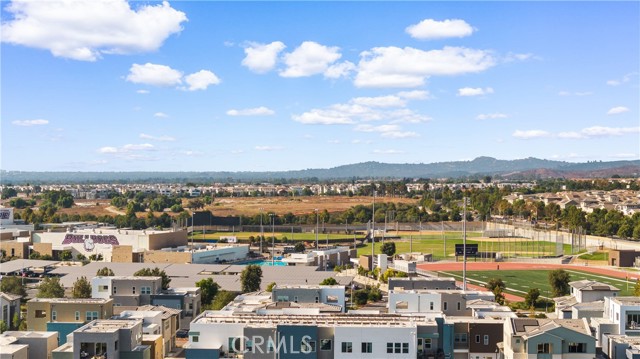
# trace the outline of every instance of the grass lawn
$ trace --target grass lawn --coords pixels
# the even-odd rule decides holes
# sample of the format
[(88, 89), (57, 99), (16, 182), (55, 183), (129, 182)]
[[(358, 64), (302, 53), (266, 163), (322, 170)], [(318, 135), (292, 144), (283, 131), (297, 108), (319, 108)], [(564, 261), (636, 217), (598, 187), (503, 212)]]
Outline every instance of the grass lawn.
[[(512, 257), (515, 256), (530, 257), (545, 256), (552, 256), (556, 254), (556, 244), (551, 242), (535, 241), (518, 241), (506, 239), (500, 241), (474, 240), (473, 238), (480, 237), (480, 233), (467, 233), (467, 244), (478, 244), (478, 250), (481, 252), (502, 252), (504, 256)], [(451, 258), (455, 257), (455, 245), (463, 243), (461, 232), (446, 232), (446, 247), (441, 235), (433, 235), (429, 238), (425, 236), (421, 239), (414, 237), (412, 239), (406, 238), (394, 241), (396, 245), (396, 253), (404, 253), (409, 251), (427, 253), (432, 253), (435, 259)], [(367, 255), (371, 254), (371, 244), (367, 243), (362, 247), (358, 247), (358, 255)], [(374, 249), (376, 254), (380, 253), (381, 244), (378, 241)], [(570, 245), (564, 245), (562, 250), (566, 253), (571, 251)], [(478, 257), (478, 261), (483, 260)]]
[(578, 257), (581, 259), (586, 260), (603, 261), (607, 261), (608, 259), (608, 252), (595, 252), (591, 253), (587, 253), (580, 256)]
[[(483, 285), (492, 278), (501, 278), (506, 285), (506, 292), (523, 297), (532, 288), (539, 288), (542, 296), (547, 297), (551, 297), (551, 288), (548, 282), (548, 274), (549, 270), (502, 270), (498, 271), (467, 271), (467, 277), (470, 284)], [(612, 285), (620, 289), (620, 296), (632, 295), (635, 281), (601, 275), (573, 270), (567, 270), (570, 275), (570, 281), (574, 281), (588, 279)], [(458, 279), (462, 279), (462, 271), (441, 271), (438, 273), (448, 276), (452, 276)], [(627, 283), (629, 288), (627, 291)]]

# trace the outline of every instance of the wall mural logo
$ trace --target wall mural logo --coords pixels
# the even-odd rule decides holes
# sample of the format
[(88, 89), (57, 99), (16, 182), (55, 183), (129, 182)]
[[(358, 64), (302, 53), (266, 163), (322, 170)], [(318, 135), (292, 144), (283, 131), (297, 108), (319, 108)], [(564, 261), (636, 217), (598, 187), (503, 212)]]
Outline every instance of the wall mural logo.
[(84, 235), (66, 234), (66, 235), (61, 245), (77, 243), (82, 243), (86, 251), (90, 252), (95, 248), (95, 244), (102, 244), (119, 245), (116, 235)]
[(4, 211), (0, 211), (0, 219), (10, 219), (11, 217), (11, 212), (7, 210), (2, 210)]

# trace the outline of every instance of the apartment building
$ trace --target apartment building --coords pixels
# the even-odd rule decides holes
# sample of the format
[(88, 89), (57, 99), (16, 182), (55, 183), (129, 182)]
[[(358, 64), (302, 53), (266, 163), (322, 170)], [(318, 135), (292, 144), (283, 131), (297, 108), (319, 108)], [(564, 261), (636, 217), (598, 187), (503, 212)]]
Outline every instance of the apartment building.
[(503, 335), (503, 341), (499, 348), (504, 359), (525, 359), (529, 358), (546, 359), (593, 359), (596, 355), (596, 340), (591, 334), (591, 330), (586, 319), (546, 319), (514, 318), (504, 322)]
[(118, 359), (146, 359), (150, 358), (150, 347), (142, 344), (142, 320), (95, 320), (77, 329), (69, 335), (67, 343), (53, 350), (52, 355), (52, 359), (74, 359), (81, 358)]
[(4, 359), (6, 358), (45, 359), (52, 359), (51, 351), (58, 346), (58, 333), (50, 331), (6, 331), (0, 335), (0, 358)]
[(110, 318), (113, 314), (113, 300), (100, 298), (35, 298), (27, 301), (27, 324), (28, 330), (39, 331), (55, 331), (60, 333), (59, 338), (60, 344), (64, 344), (67, 335), (88, 322), (98, 319), (103, 319)]
[(173, 309), (179, 311), (179, 320), (178, 324), (180, 329), (188, 329), (190, 322), (201, 312), (201, 289), (197, 287), (181, 287), (179, 288), (170, 288), (159, 293), (151, 295), (151, 304), (154, 306), (161, 306)]
[(482, 318), (456, 317), (445, 317), (442, 327), (443, 339), (442, 338), (443, 353), (448, 353), (450, 358), (459, 359), (498, 359), (498, 343), (503, 341), (503, 336), (504, 318)]
[(21, 316), (20, 305), (22, 297), (18, 295), (16, 295), (9, 293), (0, 292), (0, 321), (3, 321), (7, 326), (9, 328), (18, 329), (13, 327), (13, 320), (15, 315), (18, 315), (18, 319)]
[(341, 312), (345, 312), (345, 287), (340, 285), (285, 285), (279, 286), (277, 285), (272, 288), (271, 299), (274, 302), (314, 303), (321, 303), (338, 307)]
[(448, 290), (390, 290), (388, 294), (388, 310), (389, 314), (404, 313), (442, 313), (448, 316), (471, 316), (473, 310), (467, 305), (467, 301), (475, 300), (479, 299), (493, 303), (495, 299), (493, 293), (480, 291)]
[(115, 306), (137, 306), (151, 304), (151, 298), (153, 294), (159, 294), (162, 289), (162, 277), (125, 276), (98, 276), (91, 279), (92, 298), (112, 298)]
[[(143, 342), (148, 342), (151, 347), (151, 351), (152, 357), (157, 356), (164, 358), (170, 352), (175, 349), (176, 335), (179, 323), (180, 310), (159, 306), (146, 305), (129, 310), (118, 310), (125, 307), (116, 307), (114, 319), (127, 319), (142, 320), (143, 329)], [(160, 345), (156, 345), (157, 337), (161, 338)]]

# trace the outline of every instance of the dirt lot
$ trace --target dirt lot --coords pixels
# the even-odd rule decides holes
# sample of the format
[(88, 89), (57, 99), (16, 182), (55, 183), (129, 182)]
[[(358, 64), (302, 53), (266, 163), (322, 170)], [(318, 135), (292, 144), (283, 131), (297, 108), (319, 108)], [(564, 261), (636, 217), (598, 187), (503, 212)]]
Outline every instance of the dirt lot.
[[(358, 205), (370, 206), (373, 202), (371, 197), (320, 196), (319, 196), (311, 196), (307, 197), (267, 197), (253, 198), (245, 197), (223, 198), (216, 198), (213, 205), (205, 207), (217, 216), (253, 215), (262, 212), (274, 212), (281, 215), (291, 212), (296, 214), (312, 213), (316, 208), (321, 211), (338, 212), (346, 210), (351, 207)], [(68, 209), (60, 209), (58, 213), (77, 214), (91, 213), (97, 216), (105, 215), (114, 216), (123, 212), (109, 206), (109, 200), (77, 200), (76, 205)], [(377, 203), (386, 202), (416, 204), (416, 199), (394, 198), (376, 198)], [(182, 204), (186, 208), (189, 201), (185, 199)], [(139, 213), (138, 217), (143, 217), (145, 213)], [(176, 214), (168, 212), (171, 216)]]
[[(290, 212), (297, 214), (312, 213), (316, 208), (321, 211), (338, 212), (346, 210), (351, 207), (358, 205), (370, 206), (372, 203), (372, 197), (354, 197), (334, 196), (330, 197), (322, 196), (311, 196), (307, 197), (272, 197), (250, 198), (216, 198), (213, 206), (209, 207), (214, 215), (218, 216), (239, 215), (237, 214), (252, 215), (262, 212), (274, 212), (277, 214), (284, 214)], [(416, 200), (404, 198), (392, 198), (377, 198), (376, 202), (416, 203)]]

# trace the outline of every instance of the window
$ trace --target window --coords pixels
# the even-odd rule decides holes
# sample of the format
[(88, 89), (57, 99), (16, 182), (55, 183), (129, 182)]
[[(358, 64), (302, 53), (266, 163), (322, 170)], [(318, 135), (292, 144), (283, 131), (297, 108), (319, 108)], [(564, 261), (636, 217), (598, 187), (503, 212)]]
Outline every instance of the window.
[(36, 310), (35, 313), (35, 317), (38, 318), (45, 318), (47, 317), (47, 313), (46, 310)]
[(640, 313), (635, 313), (631, 314), (627, 314), (626, 325), (628, 329), (640, 329)]
[(409, 303), (408, 305), (408, 301), (397, 301), (396, 304), (396, 309), (408, 309)]
[(488, 345), (489, 343), (489, 335), (484, 335), (483, 340), (483, 345)]
[(79, 311), (75, 311), (75, 320), (78, 321), (80, 320), (80, 313)]
[(517, 339), (515, 340), (516, 344), (520, 344), (520, 339)]
[(191, 341), (194, 342), (199, 342), (199, 336), (195, 335), (191, 337)]
[(537, 353), (550, 353), (550, 343), (539, 343), (537, 346)]
[[(298, 303), (299, 299), (298, 296), (294, 296), (294, 300), (293, 298), (294, 303)], [(317, 304), (317, 301), (316, 302)]]
[(461, 302), (457, 302), (457, 309), (458, 311), (461, 310)]
[(319, 298), (317, 295), (315, 298), (315, 303), (319, 303)]
[(245, 351), (248, 352), (252, 352), (253, 350), (253, 341), (247, 339), (245, 342)]
[(132, 288), (132, 293), (135, 294), (136, 294), (136, 288), (134, 285)]
[(51, 319), (52, 321), (56, 321), (57, 319), (57, 311), (52, 311), (51, 314)]
[(429, 305), (430, 310), (433, 310), (434, 308), (434, 302), (430, 302), (430, 307)]
[(402, 353), (404, 354), (408, 354), (409, 352), (409, 343), (405, 342), (406, 343), (402, 343)]
[(393, 353), (393, 343), (389, 342), (387, 342), (387, 353)]
[(342, 342), (341, 344), (342, 348), (341, 348), (342, 353), (352, 353), (352, 342)]
[(328, 297), (327, 295), (327, 303), (338, 303), (338, 296), (333, 296), (329, 295)]
[(98, 287), (98, 292), (107, 292), (108, 290), (108, 286), (106, 285), (101, 285), (99, 286)]
[(90, 321), (98, 319), (98, 312), (96, 311), (87, 311), (86, 314), (85, 319), (86, 317), (86, 321)]
[(475, 335), (475, 341), (476, 343), (480, 343), (480, 335)]
[(314, 341), (301, 340), (301, 352), (304, 353), (311, 353), (316, 352), (316, 342)]
[(362, 342), (361, 345), (361, 352), (364, 353), (372, 353), (372, 343), (370, 342)]
[(401, 343), (397, 342), (398, 343), (394, 343), (394, 353), (400, 353), (401, 351)]
[(444, 302), (443, 305), (443, 310), (445, 310), (445, 312), (448, 308), (447, 302)]
[(457, 343), (466, 343), (467, 341), (467, 333), (456, 333), (454, 337), (454, 342)]
[(113, 294), (116, 294), (117, 293), (117, 289), (116, 286), (113, 286)]
[(568, 346), (568, 352), (571, 353), (586, 353), (586, 343), (569, 343)]
[(430, 338), (425, 338), (424, 341), (424, 349), (431, 349), (432, 347), (432, 339)]
[(332, 350), (332, 340), (330, 339), (321, 339), (320, 342), (320, 350), (323, 351), (328, 351)]
[[(141, 294), (151, 294), (151, 287), (146, 286), (142, 286), (144, 287), (141, 287)], [(135, 294), (135, 291), (134, 292)]]
[(118, 341), (116, 340), (114, 344), (115, 346), (115, 350), (118, 350)]

